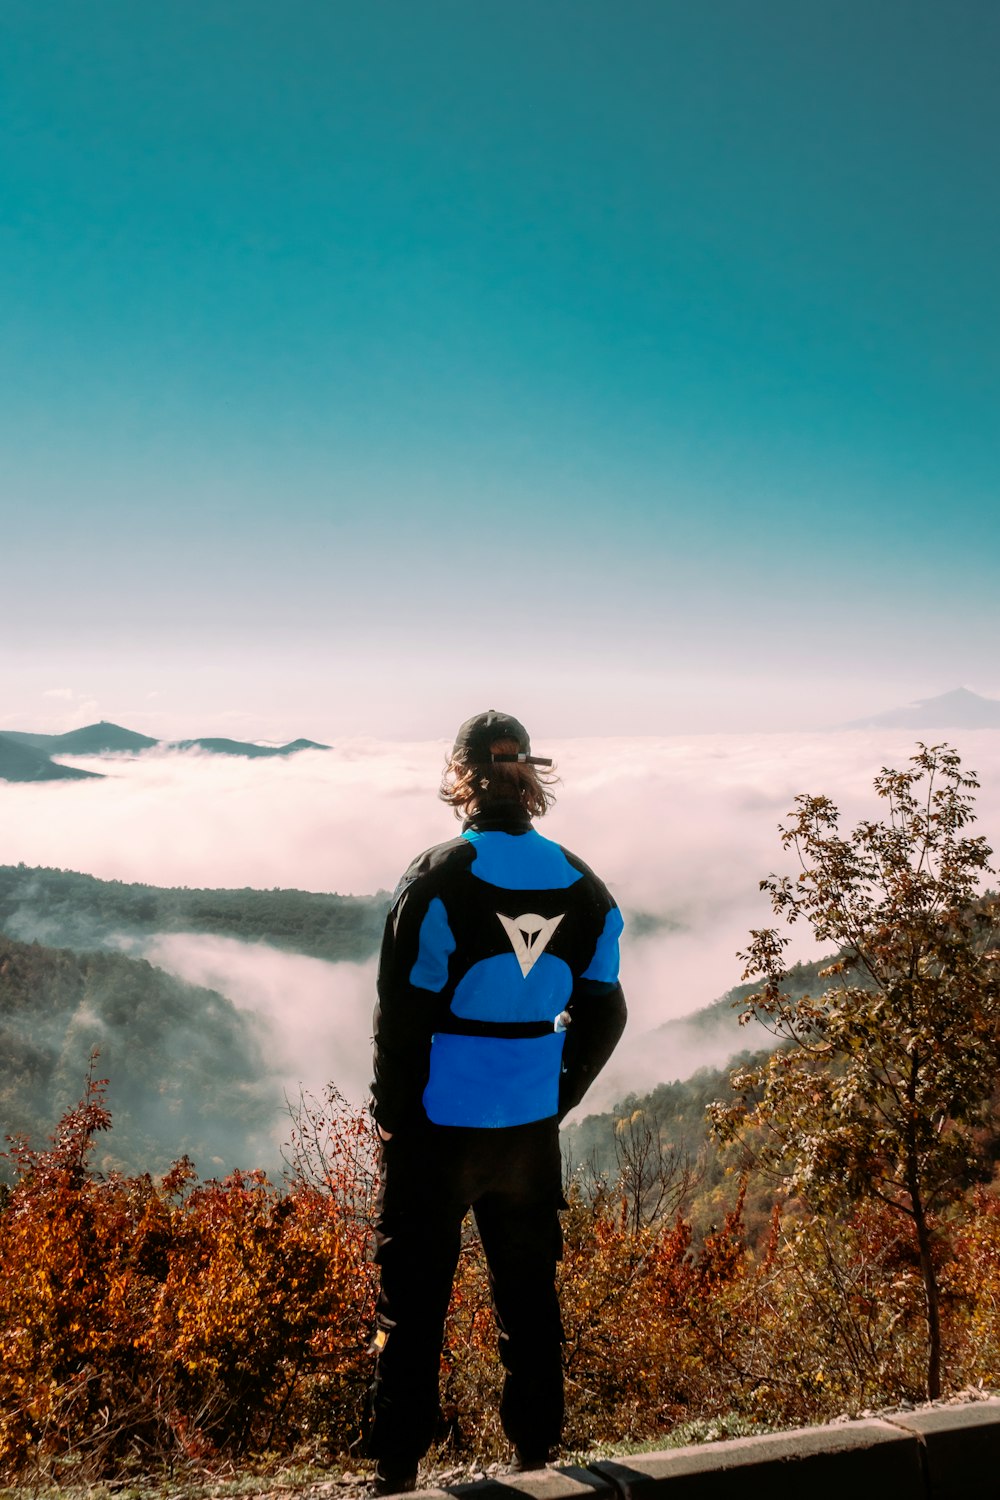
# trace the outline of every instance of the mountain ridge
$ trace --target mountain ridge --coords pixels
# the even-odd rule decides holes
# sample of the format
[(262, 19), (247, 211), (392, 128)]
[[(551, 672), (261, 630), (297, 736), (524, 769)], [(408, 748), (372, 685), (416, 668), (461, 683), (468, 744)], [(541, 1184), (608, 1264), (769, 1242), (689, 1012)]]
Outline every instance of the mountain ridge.
[(278, 747), (220, 737), (204, 737), (179, 741), (161, 740), (145, 735), (109, 721), (101, 721), (58, 735), (9, 730), (0, 732), (0, 781), (17, 782), (101, 778), (101, 773), (58, 765), (51, 757), (62, 755), (137, 754), (156, 748), (167, 750), (197, 750), (212, 754), (249, 758), (285, 757), (309, 749), (328, 751), (333, 747), (301, 737)]
[(178, 932), (223, 936), (247, 942), (265, 942), (284, 950), (331, 961), (363, 962), (377, 954), (389, 900), (387, 892), (359, 896), (287, 889), (168, 887), (101, 879), (85, 873), (41, 866), (0, 865), (0, 932), (20, 941), (35, 941), (79, 952), (120, 951), (120, 939)]

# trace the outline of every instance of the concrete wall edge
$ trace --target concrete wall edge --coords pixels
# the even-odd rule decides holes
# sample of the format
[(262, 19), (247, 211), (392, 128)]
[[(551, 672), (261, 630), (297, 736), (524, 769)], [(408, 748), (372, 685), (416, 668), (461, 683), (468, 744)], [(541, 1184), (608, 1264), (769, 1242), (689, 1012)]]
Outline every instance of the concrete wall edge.
[(759, 1435), (609, 1458), (475, 1482), (426, 1493), (492, 1500), (518, 1495), (533, 1500), (683, 1500), (703, 1494), (745, 1500), (748, 1485), (770, 1481), (806, 1483), (811, 1500), (847, 1493), (854, 1500), (872, 1500), (890, 1493), (902, 1500), (961, 1500), (973, 1492), (972, 1477), (991, 1469), (1000, 1474), (1000, 1398), (985, 1398)]

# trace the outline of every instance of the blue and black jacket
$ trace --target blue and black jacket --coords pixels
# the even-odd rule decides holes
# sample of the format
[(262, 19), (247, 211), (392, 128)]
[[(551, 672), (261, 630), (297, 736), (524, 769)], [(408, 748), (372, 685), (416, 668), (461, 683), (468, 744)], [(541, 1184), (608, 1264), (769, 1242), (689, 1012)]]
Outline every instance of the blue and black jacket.
[(626, 1008), (618, 976), (621, 913), (605, 886), (580, 859), (538, 833), (520, 808), (494, 809), (466, 821), (461, 836), (425, 852), (407, 869), (394, 894), (382, 944), (374, 1020), (375, 1076), (372, 1088), (376, 1121), (390, 1133), (425, 1117), (437, 1125), (497, 1129), (563, 1115), (578, 1102), (613, 1050), (625, 1025)]

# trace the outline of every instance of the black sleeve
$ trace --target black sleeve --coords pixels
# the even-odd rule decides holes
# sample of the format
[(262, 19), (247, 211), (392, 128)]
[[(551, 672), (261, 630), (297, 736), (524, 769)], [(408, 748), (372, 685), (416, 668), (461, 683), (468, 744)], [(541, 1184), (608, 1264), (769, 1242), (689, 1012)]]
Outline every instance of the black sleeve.
[(617, 904), (604, 884), (581, 862), (586, 882), (580, 890), (588, 912), (587, 930), (591, 934), (581, 976), (576, 978), (568, 1007), (570, 1021), (567, 1028), (559, 1095), (559, 1113), (560, 1119), (579, 1103), (611, 1056), (623, 1032), (627, 1017), (626, 1005), (619, 979), (619, 940), (623, 924)]
[(579, 1103), (612, 1054), (624, 1030), (627, 1017), (625, 998), (619, 982), (606, 983), (582, 979), (577, 981), (569, 1007), (571, 1020), (567, 1029), (559, 1091), (559, 1116), (560, 1120)]
[(426, 879), (407, 882), (405, 876), (386, 920), (378, 968), (377, 999), (373, 1017), (374, 1073), (372, 1088), (374, 1120), (386, 1131), (394, 1134), (422, 1113), (422, 1096), (429, 1073), (430, 1040), (440, 1003), (438, 995), (411, 985), (409, 978), (418, 953), (420, 927), (429, 899)]

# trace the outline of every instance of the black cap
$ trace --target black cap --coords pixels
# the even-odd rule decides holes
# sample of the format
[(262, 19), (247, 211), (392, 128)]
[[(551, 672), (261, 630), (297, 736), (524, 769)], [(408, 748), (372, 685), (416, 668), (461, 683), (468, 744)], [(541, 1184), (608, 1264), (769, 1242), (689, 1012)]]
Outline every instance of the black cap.
[[(456, 737), (452, 753), (454, 759), (474, 764), (488, 764), (492, 761), (519, 761), (534, 764), (551, 765), (551, 760), (531, 756), (529, 735), (523, 725), (509, 714), (492, 709), (471, 718), (462, 724)], [(500, 739), (512, 739), (517, 745), (517, 754), (492, 756), (490, 746)]]

